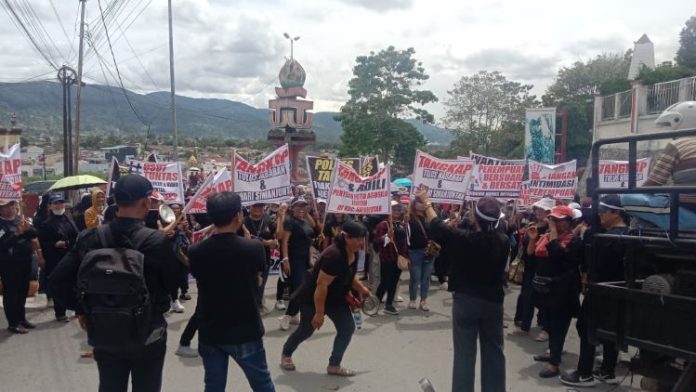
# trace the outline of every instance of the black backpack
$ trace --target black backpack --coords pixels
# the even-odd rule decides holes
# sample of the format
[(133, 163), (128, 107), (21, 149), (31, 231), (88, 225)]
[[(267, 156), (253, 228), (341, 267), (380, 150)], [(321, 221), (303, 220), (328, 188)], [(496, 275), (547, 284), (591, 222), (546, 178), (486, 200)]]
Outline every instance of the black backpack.
[(77, 286), (80, 301), (85, 313), (89, 345), (98, 348), (120, 350), (144, 346), (151, 331), (151, 302), (144, 275), (144, 255), (138, 250), (155, 231), (142, 228), (134, 233), (129, 247), (115, 246), (109, 225), (103, 225), (95, 229), (102, 247), (90, 251), (86, 254), (79, 267), (77, 277)]

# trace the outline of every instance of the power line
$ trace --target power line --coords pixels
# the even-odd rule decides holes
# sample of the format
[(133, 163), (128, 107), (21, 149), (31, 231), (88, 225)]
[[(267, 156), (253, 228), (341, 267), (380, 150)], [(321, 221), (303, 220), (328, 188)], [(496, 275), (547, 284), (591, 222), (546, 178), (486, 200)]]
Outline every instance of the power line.
[(38, 43), (36, 38), (32, 34), (22, 19), (18, 14), (16, 9), (10, 4), (9, 0), (4, 0), (3, 5), (5, 9), (10, 15), (11, 19), (13, 23), (17, 28), (22, 30), (25, 34), (25, 36), (30, 42), (35, 49), (54, 70), (58, 71), (58, 66), (52, 57), (44, 51), (40, 44)]
[(108, 30), (104, 16), (101, 4), (101, 0), (97, 1), (100, 12), (102, 16), (102, 21), (104, 25), (104, 30), (109, 48), (111, 54), (118, 79), (119, 84), (126, 99), (131, 109), (143, 125), (148, 125), (147, 124), (143, 117), (137, 111), (130, 100), (123, 84), (123, 83), (115, 56), (111, 42)]
[(66, 39), (67, 44), (70, 45), (70, 51), (67, 58), (71, 58), (74, 51), (74, 46), (72, 43), (71, 39), (68, 34), (64, 24), (58, 13), (53, 0), (49, 0), (51, 7), (56, 18), (64, 35)]

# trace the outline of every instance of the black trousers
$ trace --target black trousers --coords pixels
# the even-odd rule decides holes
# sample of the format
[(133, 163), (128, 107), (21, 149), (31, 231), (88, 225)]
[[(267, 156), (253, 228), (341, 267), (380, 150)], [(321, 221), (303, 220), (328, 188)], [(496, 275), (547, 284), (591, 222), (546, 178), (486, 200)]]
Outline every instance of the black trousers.
[(449, 269), (450, 268), (448, 258), (439, 256), (434, 260), (434, 271), (439, 283), (442, 284), (448, 281), (448, 277)]
[(3, 306), (9, 327), (17, 327), (22, 321), (26, 320), (25, 309), (26, 299), (28, 292), (31, 275), (31, 260), (28, 260), (19, 262), (15, 260), (8, 261), (4, 260), (0, 266), (0, 276), (3, 286)]
[(380, 282), (376, 294), (380, 301), (382, 301), (385, 293), (387, 294), (386, 306), (392, 305), (394, 300), (401, 273), (401, 271), (398, 267), (397, 262), (380, 262)]
[(129, 352), (116, 352), (94, 349), (94, 355), (99, 373), (99, 392), (127, 392), (129, 376), (132, 377), (132, 392), (160, 392), (162, 384), (162, 376), (166, 347), (166, 336), (158, 342), (146, 346), (141, 350)]
[(199, 326), (198, 317), (198, 305), (193, 314), (189, 320), (180, 338), (180, 345), (186, 347), (190, 346), (192, 340)]
[(558, 366), (561, 362), (561, 357), (567, 333), (573, 317), (571, 312), (568, 309), (560, 308), (558, 309), (543, 309), (545, 315), (546, 321), (544, 328), (547, 332), (549, 336), (550, 365)]
[[(596, 347), (589, 342), (588, 337), (588, 329), (587, 320), (589, 316), (589, 307), (587, 299), (585, 299), (579, 316), (577, 321), (576, 326), (580, 339), (580, 352), (577, 369), (581, 376), (591, 376), (593, 371), (596, 351)], [(601, 366), (602, 373), (615, 374), (615, 370), (618, 360), (618, 351), (614, 343), (608, 342), (601, 342), (603, 346), (603, 360)]]

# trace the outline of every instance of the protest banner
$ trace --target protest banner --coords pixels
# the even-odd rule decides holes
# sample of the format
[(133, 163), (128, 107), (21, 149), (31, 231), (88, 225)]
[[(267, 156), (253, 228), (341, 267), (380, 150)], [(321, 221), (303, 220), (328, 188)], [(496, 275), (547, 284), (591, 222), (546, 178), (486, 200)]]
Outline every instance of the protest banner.
[(547, 194), (555, 199), (570, 200), (574, 198), (577, 186), (577, 181), (576, 160), (571, 161), (555, 165), (548, 165), (531, 160), (529, 160), (529, 182), (526, 196), (528, 201), (533, 202), (540, 199)]
[(11, 189), (18, 190), (22, 189), (22, 176), (21, 167), (20, 144), (15, 144), (9, 149), (7, 153), (0, 153), (0, 183), (9, 184)]
[(184, 203), (184, 190), (181, 164), (169, 162), (153, 162), (134, 160), (128, 160), (128, 164), (120, 165), (117, 160), (113, 157), (111, 168), (108, 175), (108, 183), (106, 189), (107, 198), (113, 192), (113, 188), (115, 184), (121, 176), (129, 174), (135, 174), (140, 175), (150, 180), (153, 186), (153, 190), (161, 194), (165, 199), (165, 203)]
[(247, 206), (259, 203), (280, 203), (286, 201), (292, 197), (292, 191), (290, 179), (290, 159), (289, 150), (287, 144), (280, 147), (264, 158), (255, 166), (235, 152), (233, 180), (234, 191), (241, 196), (243, 206)]
[(210, 225), (200, 230), (193, 232), (191, 236), (191, 244), (194, 244), (204, 240), (212, 236), (215, 231), (213, 225)]
[(368, 177), (372, 175), (376, 174), (379, 169), (379, 163), (376, 157), (363, 157), (360, 161), (360, 165), (359, 174), (363, 177)]
[(472, 153), (470, 153), (470, 158), (476, 162), (470, 183), (467, 193), (467, 199), (476, 200), (486, 196), (496, 198), (502, 201), (519, 198), (523, 180), (525, 167), (525, 160), (502, 160)]
[[(306, 157), (307, 169), (311, 182), (313, 193), (316, 198), (320, 198), (328, 200), (329, 189), (335, 165), (336, 158), (309, 156)], [(343, 162), (352, 167), (357, 173), (361, 168), (361, 160), (358, 158), (338, 158)], [(374, 172), (369, 174), (371, 175), (376, 173), (377, 168), (375, 165)]]
[(333, 213), (363, 214), (382, 215), (391, 214), (390, 173), (388, 164), (372, 176), (362, 177), (350, 166), (336, 159), (336, 165), (329, 190), (329, 196), (326, 212)]
[[(628, 161), (600, 160), (599, 165), (599, 186), (603, 188), (628, 188)], [(636, 185), (641, 187), (648, 177), (651, 159), (649, 158), (645, 158), (636, 160)]]
[(206, 201), (213, 194), (226, 191), (232, 191), (232, 177), (229, 171), (225, 168), (216, 173), (208, 175), (198, 190), (189, 201), (183, 209), (183, 213), (188, 214), (196, 214), (207, 213)]
[(22, 198), (22, 194), (20, 189), (15, 189), (16, 185), (0, 182), (0, 200), (9, 201), (16, 201), (21, 202)]
[(423, 185), (428, 187), (428, 196), (431, 202), (460, 204), (464, 201), (471, 177), (475, 164), (473, 160), (464, 158), (464, 159), (449, 160), (441, 159), (432, 156), (417, 149), (414, 165), (413, 182), (411, 189), (412, 196), (418, 187)]

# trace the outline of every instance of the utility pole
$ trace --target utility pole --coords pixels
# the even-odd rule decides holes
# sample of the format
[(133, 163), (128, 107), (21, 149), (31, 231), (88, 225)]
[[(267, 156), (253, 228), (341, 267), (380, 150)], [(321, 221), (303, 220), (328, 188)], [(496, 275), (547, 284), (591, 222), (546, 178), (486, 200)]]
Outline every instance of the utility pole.
[(168, 9), (169, 31), (169, 41), (170, 63), (170, 75), (171, 97), (171, 123), (173, 135), (174, 154), (174, 162), (178, 161), (178, 137), (177, 132), (176, 109), (175, 86), (174, 58), (173, 35), (172, 10), (172, 0), (168, 0)]
[(74, 158), (74, 174), (78, 174), (79, 168), (79, 145), (81, 121), (81, 111), (82, 97), (81, 93), (83, 84), (82, 80), (83, 72), (84, 36), (85, 14), (85, 6), (86, 0), (79, 0), (81, 8), (81, 14), (80, 31), (78, 60), (77, 81), (76, 108), (75, 129)]
[(63, 166), (64, 176), (69, 176), (74, 174), (73, 170), (72, 141), (72, 123), (71, 114), (72, 110), (71, 101), (71, 95), (70, 90), (72, 85), (76, 83), (76, 72), (71, 68), (65, 65), (58, 70), (58, 78), (61, 83), (63, 90), (63, 151), (64, 161)]

